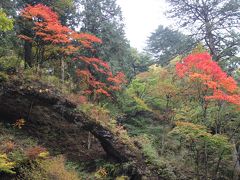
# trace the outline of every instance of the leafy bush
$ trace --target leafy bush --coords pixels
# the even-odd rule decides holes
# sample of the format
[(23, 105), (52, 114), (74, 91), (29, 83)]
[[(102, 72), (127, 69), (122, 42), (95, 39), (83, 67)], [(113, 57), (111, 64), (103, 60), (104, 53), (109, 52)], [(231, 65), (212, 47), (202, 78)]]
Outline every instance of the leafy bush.
[(21, 66), (22, 60), (18, 58), (15, 56), (3, 56), (5, 57), (1, 57), (0, 60), (0, 70), (5, 71), (11, 74), (16, 72)]
[(4, 82), (8, 81), (8, 75), (3, 72), (0, 72), (0, 82)]
[(117, 179), (115, 180), (129, 180), (129, 177), (125, 176), (120, 176), (115, 178)]
[(37, 147), (32, 147), (26, 150), (26, 156), (31, 160), (33, 160), (39, 158), (43, 158), (47, 156), (48, 154), (48, 153), (45, 148), (44, 148), (40, 146), (35, 146)]
[(82, 104), (79, 106), (80, 110), (84, 111), (85, 113), (98, 122), (100, 122), (102, 124), (108, 124), (110, 122), (111, 118), (109, 110), (103, 105), (99, 104), (100, 105), (89, 103), (84, 103), (86, 104)]
[[(217, 134), (214, 135), (208, 132), (205, 126), (195, 124), (187, 122), (176, 122), (176, 127), (168, 134), (172, 137), (180, 141), (180, 146), (185, 147), (188, 151), (188, 156), (193, 159), (192, 164), (194, 168), (195, 166), (195, 171), (197, 171), (197, 176), (200, 177), (200, 174), (204, 175), (206, 179), (209, 176), (214, 179), (216, 175), (215, 172), (221, 170), (222, 168), (221, 172), (216, 172), (221, 175), (222, 172), (231, 170), (230, 164), (233, 164), (232, 159), (232, 150), (233, 148), (227, 137), (223, 135)], [(207, 168), (208, 174), (206, 172), (205, 172)], [(181, 147), (178, 149), (182, 149)]]
[(66, 95), (70, 94), (71, 92), (74, 88), (73, 83), (69, 80), (65, 80), (63, 84), (62, 80), (58, 77), (53, 75), (50, 75), (46, 72), (49, 70), (45, 69), (42, 69), (42, 74), (40, 78), (41, 82), (43, 82), (49, 85), (49, 86), (53, 86), (58, 89), (62, 91), (61, 92), (65, 94)]
[(65, 166), (65, 158), (62, 156), (58, 156), (56, 157), (43, 160), (38, 160), (34, 162), (31, 163), (30, 166), (22, 167), (20, 170), (20, 177), (18, 178), (25, 179), (30, 179), (39, 180), (43, 179), (60, 180), (79, 180), (79, 178), (77, 172), (74, 170), (67, 170)]
[(96, 177), (108, 180), (119, 177), (123, 177), (127, 180), (127, 176), (123, 176), (129, 173), (129, 170), (132, 165), (130, 162), (122, 163), (112, 163), (102, 159), (99, 159), (95, 161), (97, 168), (95, 174), (95, 179)]
[(67, 170), (72, 170), (76, 171), (80, 179), (87, 179), (91, 180), (95, 178), (95, 172), (89, 172), (89, 166), (88, 162), (78, 162), (78, 163), (76, 162), (66, 161), (65, 165)]
[(146, 103), (140, 98), (133, 94), (132, 94), (127, 90), (118, 97), (119, 104), (121, 105), (121, 109), (123, 113), (130, 114), (134, 115), (135, 114), (138, 112), (145, 111), (150, 111), (150, 110)]
[(193, 142), (195, 144), (207, 143), (206, 145), (210, 148), (216, 149), (215, 150), (215, 154), (224, 150), (226, 154), (231, 154), (232, 148), (232, 146), (230, 142), (229, 144), (227, 137), (219, 134), (213, 135), (207, 132), (207, 128), (204, 126), (191, 123), (187, 122), (182, 122), (178, 121), (180, 122), (176, 122), (177, 127), (174, 128), (169, 134), (179, 139), (187, 141), (185, 142), (187, 143), (191, 143)]
[(0, 154), (0, 172), (2, 172), (11, 174), (15, 174), (16, 173), (12, 170), (15, 166), (15, 163), (14, 162), (10, 162), (6, 154)]
[(14, 20), (13, 19), (9, 19), (6, 14), (1, 8), (0, 10), (0, 29), (1, 31), (5, 31), (12, 30), (13, 28), (13, 24)]
[(172, 180), (176, 179), (176, 176), (174, 172), (173, 167), (162, 159), (159, 155), (157, 151), (153, 146), (151, 140), (145, 135), (140, 136), (136, 137), (137, 142), (138, 142), (141, 144), (143, 153), (144, 153), (146, 160), (147, 163), (152, 166), (153, 169), (157, 168), (157, 173), (158, 173), (160, 177)]
[(108, 173), (106, 169), (101, 167), (96, 171), (95, 176), (95, 178), (98, 179), (103, 179), (107, 177)]
[(28, 160), (24, 152), (20, 149), (15, 149), (15, 150), (9, 153), (8, 155), (9, 159), (10, 159), (15, 162), (16, 165), (14, 166), (17, 168), (21, 167), (22, 165), (23, 164), (27, 162)]

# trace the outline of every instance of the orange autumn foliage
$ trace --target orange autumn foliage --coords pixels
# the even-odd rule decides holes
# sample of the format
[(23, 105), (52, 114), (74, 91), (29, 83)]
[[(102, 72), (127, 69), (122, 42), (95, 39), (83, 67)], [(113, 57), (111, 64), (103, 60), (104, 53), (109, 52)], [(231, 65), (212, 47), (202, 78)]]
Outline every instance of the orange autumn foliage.
[(83, 47), (91, 48), (92, 47), (92, 43), (102, 43), (101, 39), (97, 38), (96, 36), (85, 33), (78, 33), (65, 26), (62, 25), (57, 14), (50, 8), (42, 4), (38, 4), (33, 6), (29, 5), (21, 11), (21, 16), (25, 19), (29, 21), (32, 21), (34, 24), (33, 30), (35, 31), (35, 37), (29, 37), (25, 35), (19, 35), (19, 39), (20, 38), (24, 40), (32, 40), (32, 41), (37, 38), (37, 37), (42, 39), (44, 41), (49, 42), (55, 44), (64, 44), (69, 47), (66, 48), (76, 51), (82, 46), (74, 46), (72, 42), (76, 41), (80, 43)]
[[(81, 83), (85, 84), (85, 94), (92, 95), (92, 94), (110, 96), (110, 91), (115, 91), (121, 89), (121, 85), (125, 82), (125, 77), (123, 73), (118, 73), (114, 76), (112, 75), (110, 67), (108, 63), (98, 58), (82, 56), (78, 54), (80, 49), (86, 48), (94, 52), (93, 45), (95, 43), (102, 43), (101, 39), (100, 39), (93, 35), (85, 33), (79, 33), (74, 31), (67, 27), (62, 25), (57, 14), (50, 8), (42, 4), (38, 4), (33, 6), (29, 5), (21, 11), (21, 15), (24, 19), (28, 21), (32, 21), (34, 25), (33, 29), (35, 33), (33, 37), (21, 34), (19, 38), (25, 41), (35, 42), (40, 40), (42, 44), (51, 44), (58, 45), (63, 56), (72, 56), (74, 61), (80, 61), (84, 64), (83, 68), (76, 71), (77, 75), (81, 78)], [(100, 74), (97, 79), (96, 74)]]
[(26, 150), (26, 155), (29, 159), (33, 159), (32, 160), (37, 158), (41, 153), (46, 152), (47, 152), (46, 149), (40, 146), (35, 146), (37, 147), (33, 147)]
[(182, 78), (186, 77), (193, 81), (198, 80), (204, 85), (206, 89), (211, 90), (211, 95), (207, 95), (204, 99), (211, 100), (220, 100), (224, 101), (240, 106), (240, 95), (237, 83), (232, 77), (227, 75), (215, 61), (213, 61), (211, 56), (207, 53), (199, 53), (197, 54), (192, 54), (186, 57), (183, 61), (176, 64), (176, 72), (179, 77)]

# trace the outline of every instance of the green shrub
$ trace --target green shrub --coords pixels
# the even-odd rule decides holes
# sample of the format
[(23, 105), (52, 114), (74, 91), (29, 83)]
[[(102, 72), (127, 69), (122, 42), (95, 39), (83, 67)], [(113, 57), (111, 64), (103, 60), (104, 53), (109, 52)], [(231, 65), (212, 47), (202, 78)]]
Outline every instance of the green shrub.
[[(206, 167), (207, 168), (209, 176), (214, 177), (217, 169), (219, 169), (218, 174), (222, 176), (226, 173), (231, 172), (231, 165), (234, 164), (232, 157), (233, 145), (229, 141), (226, 135), (222, 134), (213, 134), (209, 133), (207, 128), (208, 127), (188, 122), (183, 122), (179, 121), (175, 122), (176, 126), (173, 130), (168, 133), (170, 137), (179, 141), (180, 145), (179, 149), (183, 149), (183, 146), (187, 150), (187, 154), (188, 158), (191, 158), (195, 161), (192, 161), (192, 166), (195, 167), (195, 171), (199, 171), (201, 174), (205, 174)], [(216, 163), (216, 159), (221, 159), (221, 164)], [(186, 159), (186, 163), (190, 163)], [(202, 158), (204, 160), (199, 160)], [(204, 161), (206, 159), (208, 161)], [(219, 168), (217, 167), (219, 164)]]
[(13, 24), (14, 20), (12, 19), (10, 19), (8, 18), (6, 13), (1, 9), (0, 10), (0, 30), (3, 31), (7, 31), (12, 30), (14, 25)]
[(129, 180), (129, 177), (125, 176), (120, 176), (115, 178), (117, 179), (115, 180)]
[(14, 166), (18, 167), (22, 165), (23, 163), (27, 161), (27, 159), (23, 151), (22, 151), (18, 149), (17, 149), (12, 152), (8, 154), (9, 159), (13, 160), (14, 161), (16, 165)]
[(8, 75), (3, 72), (0, 72), (0, 82), (4, 82), (8, 81)]
[(20, 174), (19, 178), (21, 179), (38, 180), (46, 179), (57, 180), (78, 180), (80, 179), (76, 171), (72, 169), (73, 170), (66, 169), (65, 164), (65, 158), (62, 156), (57, 156), (57, 157), (45, 159), (46, 160), (39, 160), (31, 162), (30, 166), (27, 166), (20, 168)]
[(21, 67), (22, 60), (18, 58), (15, 56), (3, 56), (5, 57), (1, 57), (0, 60), (0, 69), (3, 71), (5, 71), (9, 73), (15, 73), (17, 70), (18, 69)]
[(175, 175), (173, 167), (162, 159), (159, 155), (157, 151), (154, 147), (149, 137), (145, 135), (143, 135), (135, 138), (137, 142), (138, 141), (141, 144), (143, 153), (146, 159), (146, 162), (154, 169), (156, 169), (159, 176), (165, 179), (173, 180), (176, 179), (176, 175)]
[(42, 77), (42, 81), (50, 85), (54, 85), (54, 86), (58, 87), (62, 86), (62, 82), (61, 81), (58, 77), (51, 75), (46, 75)]
[(79, 163), (67, 161), (66, 164), (66, 169), (69, 170), (73, 170), (77, 172), (79, 177), (84, 180), (86, 179), (90, 180), (94, 180), (95, 176), (95, 175), (94, 171), (93, 173), (88, 172), (86, 169), (88, 169), (89, 165), (88, 163), (83, 163), (79, 162)]
[(133, 94), (128, 90), (127, 90), (118, 97), (118, 101), (121, 106), (121, 109), (123, 113), (129, 114), (133, 114), (133, 115), (137, 113), (137, 112), (144, 111), (151, 111), (145, 102), (140, 98)]
[(2, 172), (10, 174), (14, 174), (16, 173), (12, 170), (15, 166), (15, 163), (14, 162), (10, 162), (6, 154), (0, 154), (0, 172)]

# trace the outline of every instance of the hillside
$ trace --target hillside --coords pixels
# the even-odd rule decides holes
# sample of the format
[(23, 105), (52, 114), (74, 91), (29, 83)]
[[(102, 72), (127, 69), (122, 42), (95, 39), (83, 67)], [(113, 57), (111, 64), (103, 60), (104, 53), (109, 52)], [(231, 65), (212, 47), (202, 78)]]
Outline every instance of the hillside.
[(181, 0), (166, 0), (169, 9), (165, 12), (171, 22), (179, 22), (174, 26), (161, 25), (146, 39), (146, 46), (142, 52), (132, 47), (125, 35), (125, 28), (121, 8), (115, 0), (0, 0), (0, 179), (7, 180), (146, 180), (210, 180), (240, 180), (240, 57), (240, 35), (239, 30), (240, 2), (232, 0), (203, 0), (199, 1)]
[[(101, 123), (94, 120), (78, 109), (77, 106), (81, 106), (81, 104), (76, 104), (68, 100), (57, 90), (40, 82), (34, 81), (23, 81), (15, 76), (9, 76), (9, 80), (1, 83), (1, 93), (0, 100), (1, 104), (0, 113), (2, 122), (8, 126), (16, 124), (21, 119), (25, 121), (20, 130), (23, 136), (29, 136), (35, 138), (35, 140), (49, 150), (54, 155), (63, 154), (70, 160), (74, 162), (89, 162), (103, 158), (110, 162), (123, 164), (126, 163), (130, 163), (126, 173), (134, 179), (146, 176), (153, 176), (147, 172), (148, 168), (140, 151), (132, 142), (126, 142), (118, 136), (118, 132), (112, 132), (108, 127), (104, 127)], [(90, 132), (91, 136), (91, 148), (88, 149), (88, 144), (87, 140)], [(8, 139), (3, 139), (5, 143)], [(13, 141), (13, 144), (18, 143)], [(4, 127), (2, 126), (3, 130), (5, 131)]]

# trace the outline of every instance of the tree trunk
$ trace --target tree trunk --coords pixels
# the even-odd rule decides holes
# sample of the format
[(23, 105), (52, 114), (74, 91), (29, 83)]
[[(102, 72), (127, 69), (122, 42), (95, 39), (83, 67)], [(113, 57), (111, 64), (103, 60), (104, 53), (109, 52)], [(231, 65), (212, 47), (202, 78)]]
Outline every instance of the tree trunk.
[(233, 143), (233, 162), (235, 163), (234, 165), (233, 180), (238, 180), (240, 176), (240, 166), (239, 159), (240, 147), (238, 148), (237, 148), (235, 143)]
[(200, 151), (196, 150), (196, 162), (195, 160), (196, 164), (196, 170), (197, 176), (197, 180), (198, 180), (202, 179), (200, 177), (200, 173), (199, 160), (199, 152)]
[(91, 147), (91, 133), (89, 131), (88, 136), (88, 145), (87, 149), (89, 150)]
[(61, 78), (62, 84), (64, 84), (65, 78), (65, 64), (64, 59), (61, 59)]
[(212, 27), (210, 26), (212, 26), (209, 21), (210, 20), (207, 20), (205, 26), (206, 24), (206, 34), (205, 41), (210, 50), (211, 55), (212, 55), (214, 60), (217, 61), (219, 61), (219, 59), (216, 47), (215, 47), (216, 45), (214, 40), (214, 36), (212, 32)]
[(32, 52), (32, 43), (30, 42), (25, 41), (24, 46), (24, 56), (25, 64), (25, 68), (26, 68), (28, 64), (29, 67), (33, 67), (33, 63)]
[(161, 157), (163, 155), (165, 148), (165, 124), (163, 127), (163, 132), (161, 140)]
[(205, 175), (205, 180), (209, 179), (208, 178), (208, 156), (207, 145), (205, 141), (204, 144), (204, 161)]

